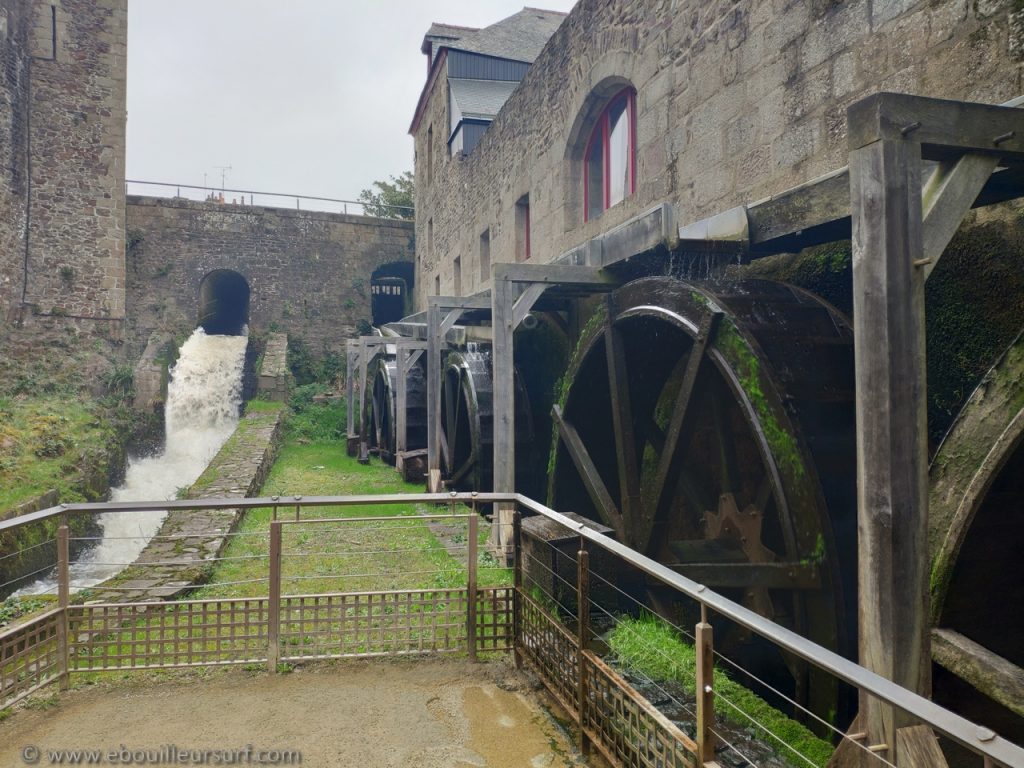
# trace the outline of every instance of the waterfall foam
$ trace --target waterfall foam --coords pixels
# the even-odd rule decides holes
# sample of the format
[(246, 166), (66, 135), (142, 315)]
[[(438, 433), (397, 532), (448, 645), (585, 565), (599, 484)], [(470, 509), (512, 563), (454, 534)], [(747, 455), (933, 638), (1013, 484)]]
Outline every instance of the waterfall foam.
[[(166, 438), (164, 449), (156, 455), (130, 460), (123, 485), (111, 491), (112, 502), (172, 500), (181, 488), (193, 485), (236, 427), (242, 398), (242, 377), (248, 336), (208, 335), (199, 327), (181, 347), (179, 359), (171, 371), (165, 408)], [(97, 517), (103, 538), (71, 565), (71, 582), (74, 589), (92, 586), (116, 574), (135, 559), (158, 529), (167, 513), (145, 512), (108, 512)], [(23, 589), (21, 593), (39, 593), (55, 590), (52, 576)]]

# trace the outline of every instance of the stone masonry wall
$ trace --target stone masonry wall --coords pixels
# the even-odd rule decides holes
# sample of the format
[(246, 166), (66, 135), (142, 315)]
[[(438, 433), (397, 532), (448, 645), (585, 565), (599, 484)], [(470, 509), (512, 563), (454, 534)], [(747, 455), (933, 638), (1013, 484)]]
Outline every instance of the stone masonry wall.
[(133, 355), (140, 354), (153, 331), (176, 333), (191, 331), (197, 324), (200, 288), (203, 278), (214, 270), (234, 270), (244, 277), (250, 288), (250, 327), (259, 332), (280, 331), (300, 337), (316, 352), (330, 348), (339, 351), (342, 340), (355, 335), (358, 321), (371, 319), (370, 274), (380, 265), (414, 259), (412, 222), (359, 216), (130, 196), (128, 200), (127, 225), (130, 243), (127, 276), (129, 325), (127, 335)]
[(26, 178), (27, 170), (25, 137), (27, 122), (28, 79), (27, 74), (28, 9), (25, 3), (0, 0), (0, 322), (6, 317), (15, 302), (20, 302), (22, 285), (23, 235), (26, 210)]
[[(845, 109), (851, 102), (881, 90), (998, 104), (1023, 93), (1024, 11), (1015, 0), (579, 0), (473, 152), (463, 159), (448, 156), (446, 88), (435, 87), (416, 133), (417, 307), (422, 308), (439, 275), (442, 293), (454, 292), (454, 259), (460, 257), (462, 293), (472, 293), (486, 285), (480, 268), (480, 236), (489, 232), (491, 263), (515, 261), (515, 203), (526, 193), (530, 198), (532, 261), (543, 263), (657, 204), (672, 203), (684, 224), (781, 191), (847, 164)], [(609, 95), (628, 84), (637, 91), (637, 182), (635, 195), (588, 222), (583, 223), (581, 155), (593, 121)], [(424, 164), (428, 127), (433, 127), (433, 180), (428, 184)]]
[(0, 89), (0, 153), (4, 154), (0, 182), (0, 304), (3, 317), (30, 325), (46, 317), (68, 318), (77, 329), (99, 328), (105, 336), (120, 326), (124, 316), (124, 181), (127, 0), (59, 0), (51, 2), (0, 0), (0, 19), (6, 19), (6, 32), (0, 35), (0, 52), (4, 73)]

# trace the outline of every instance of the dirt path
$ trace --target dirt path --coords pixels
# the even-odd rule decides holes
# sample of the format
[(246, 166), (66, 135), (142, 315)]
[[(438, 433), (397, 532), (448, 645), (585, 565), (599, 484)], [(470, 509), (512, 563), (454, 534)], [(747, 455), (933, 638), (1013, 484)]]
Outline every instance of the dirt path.
[[(79, 690), (61, 696), (55, 708), (22, 709), (0, 725), (0, 766), (54, 765), (46, 750), (150, 751), (150, 756), (134, 765), (218, 764), (210, 756), (206, 763), (173, 761), (170, 750), (243, 750), (235, 764), (261, 764), (254, 759), (246, 763), (244, 749), (301, 752), (301, 765), (316, 768), (448, 768), (464, 766), (495, 768), (541, 768), (577, 765), (571, 745), (530, 691), (524, 679), (506, 662), (475, 664), (453, 660), (363, 661), (301, 668), (289, 674), (274, 675), (236, 670), (158, 680), (148, 678)], [(22, 757), (25, 747), (39, 748), (39, 761), (30, 764)], [(286, 765), (283, 753), (275, 764)], [(99, 765), (117, 764), (108, 758)]]

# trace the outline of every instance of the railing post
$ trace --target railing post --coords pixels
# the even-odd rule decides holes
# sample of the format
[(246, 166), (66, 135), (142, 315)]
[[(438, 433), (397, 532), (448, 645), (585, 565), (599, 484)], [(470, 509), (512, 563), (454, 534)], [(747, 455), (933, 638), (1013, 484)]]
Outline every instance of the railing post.
[(585, 540), (580, 537), (577, 565), (577, 637), (578, 647), (577, 651), (578, 683), (577, 697), (578, 702), (579, 735), (578, 748), (585, 757), (590, 751), (590, 740), (585, 731), (587, 724), (587, 699), (588, 695), (586, 651), (589, 628), (589, 572), (588, 553), (585, 548)]
[(521, 540), (521, 511), (516, 507), (513, 512), (513, 584), (512, 607), (512, 643), (514, 662), (516, 669), (522, 669), (523, 663), (520, 640), (521, 628), (521, 603), (522, 585)]
[(696, 626), (696, 714), (697, 718), (696, 737), (698, 748), (698, 765), (702, 765), (714, 761), (715, 755), (716, 738), (713, 732), (715, 719), (714, 708), (714, 685), (713, 632), (712, 627), (707, 621), (706, 605), (701, 604), (701, 620)]
[(469, 661), (476, 662), (477, 640), (477, 565), (478, 533), (478, 518), (474, 511), (468, 519), (467, 584), (467, 646)]
[(269, 561), (269, 588), (268, 611), (268, 650), (267, 655), (268, 671), (272, 673), (276, 672), (280, 656), (279, 639), (281, 604), (281, 577), (282, 521), (276, 519), (270, 523)]
[(57, 624), (57, 637), (60, 661), (60, 689), (65, 690), (69, 689), (70, 666), (69, 639), (69, 622), (68, 613), (70, 597), (69, 558), (69, 528), (65, 515), (57, 533), (57, 563), (58, 603), (61, 610)]

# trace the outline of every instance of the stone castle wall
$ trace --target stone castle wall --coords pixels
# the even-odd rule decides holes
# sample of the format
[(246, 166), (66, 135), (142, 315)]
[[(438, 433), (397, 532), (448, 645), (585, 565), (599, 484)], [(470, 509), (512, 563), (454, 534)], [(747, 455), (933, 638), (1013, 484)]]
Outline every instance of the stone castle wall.
[(412, 222), (350, 215), (130, 196), (127, 208), (129, 243), (127, 276), (128, 318), (127, 337), (134, 357), (142, 351), (151, 333), (186, 333), (197, 326), (202, 278), (216, 270), (234, 270), (244, 277), (250, 287), (250, 326), (257, 331), (285, 331), (303, 339), (316, 353), (326, 349), (340, 351), (343, 340), (355, 335), (359, 320), (371, 320), (371, 276), (376, 267), (396, 262), (412, 262), (414, 251)]
[(124, 319), (124, 183), (127, 16), (126, 0), (58, 0), (54, 2), (0, 0), (0, 59), (4, 74), (0, 87), (0, 156), (0, 312), (4, 318), (30, 324), (52, 324), (44, 318), (68, 318), (76, 329), (117, 330)]
[(27, 124), (28, 74), (27, 48), (29, 23), (26, 3), (0, 0), (0, 322), (7, 316), (14, 304), (21, 300), (23, 259), (23, 236), (26, 211), (26, 180), (27, 168), (25, 136)]
[[(784, 190), (847, 164), (845, 109), (851, 103), (878, 90), (1001, 104), (1023, 92), (1024, 14), (1014, 0), (581, 0), (563, 23), (471, 155), (461, 158), (448, 156), (446, 90), (439, 78), (416, 134), (417, 306), (439, 285), (442, 293), (455, 292), (454, 259), (460, 258), (462, 294), (487, 287), (480, 263), (480, 235), (488, 233), (491, 263), (516, 260), (516, 201), (530, 195), (532, 262), (544, 263), (661, 202), (673, 204), (682, 225)], [(580, 156), (594, 118), (608, 95), (629, 84), (637, 90), (637, 178), (635, 195), (584, 224)], [(429, 154), (425, 143), (431, 126), (434, 145)], [(428, 153), (433, 159), (430, 180), (425, 167)]]

